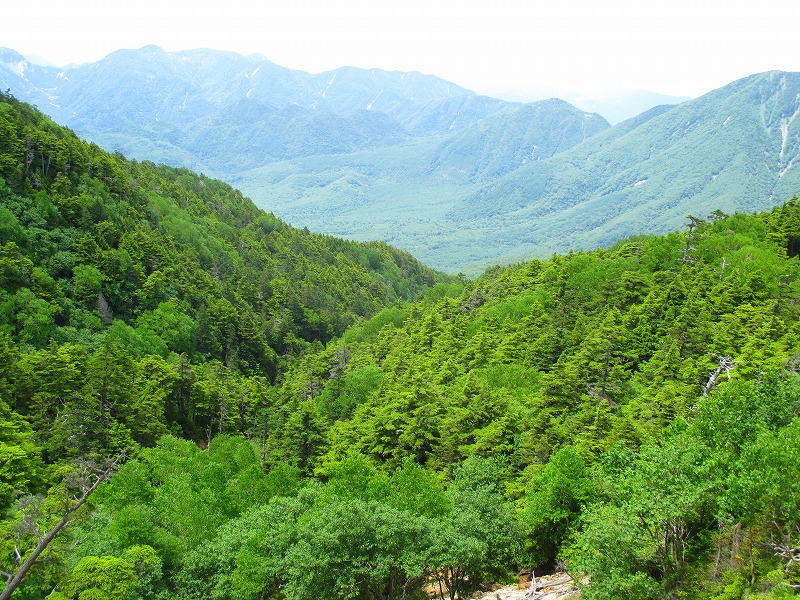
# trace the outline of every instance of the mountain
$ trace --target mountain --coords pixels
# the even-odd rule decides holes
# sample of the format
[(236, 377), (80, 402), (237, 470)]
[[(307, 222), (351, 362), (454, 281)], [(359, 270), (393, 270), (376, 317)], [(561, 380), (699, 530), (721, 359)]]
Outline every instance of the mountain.
[(447, 215), (465, 195), (529, 162), (544, 160), (608, 128), (607, 122), (596, 114), (587, 114), (560, 100), (553, 99), (534, 103), (510, 106), (460, 131), (342, 155), (312, 156), (272, 163), (231, 177), (231, 181), (259, 203), (268, 202), (280, 207), (281, 216), (295, 225), (359, 240), (381, 239), (399, 247), (410, 249), (423, 261), (443, 270), (476, 272), (470, 250), (458, 255), (452, 252), (453, 238), (462, 235), (452, 227), (453, 219)]
[(347, 68), (315, 75), (282, 68), (261, 57), (205, 50), (168, 53), (155, 46), (116, 52), (98, 62), (59, 70), (30, 64), (12, 50), (0, 55), (0, 85), (23, 90), (58, 119), (107, 148), (124, 151), (136, 157), (192, 167), (222, 177), (293, 225), (359, 240), (380, 239), (411, 252), (437, 269), (475, 274), (487, 266), (562, 251), (608, 245), (628, 234), (666, 232), (682, 225), (687, 214), (765, 209), (797, 192), (799, 74), (775, 72), (754, 75), (679, 105), (658, 106), (610, 128), (603, 118), (555, 99), (521, 105), (488, 98), (428, 75)]
[[(486, 261), (497, 261), (499, 249), (507, 261), (557, 251), (607, 245), (630, 234), (663, 232), (682, 226), (688, 214), (704, 216), (714, 211), (752, 211), (768, 208), (791, 197), (800, 187), (800, 170), (795, 166), (800, 154), (800, 73), (769, 72), (745, 78), (679, 106), (658, 108), (613, 127), (548, 160), (529, 163), (463, 199), (447, 214), (466, 235), (462, 247), (491, 246), (485, 254)], [(500, 246), (513, 240), (513, 245), (503, 252)]]
[[(296, 225), (355, 238), (394, 240), (435, 264), (453, 266), (427, 250), (425, 240), (414, 241), (405, 236), (439, 235), (440, 216), (477, 184), (488, 182), (532, 160), (543, 160), (608, 127), (607, 121), (555, 99), (527, 104), (511, 103), (479, 95), (430, 75), (346, 68), (316, 75), (285, 69), (260, 56), (203, 50), (168, 53), (153, 45), (136, 50), (119, 50), (97, 62), (58, 69), (33, 65), (11, 49), (0, 55), (0, 85), (38, 104), (53, 118), (108, 149), (138, 158), (202, 170), (245, 188), (259, 203)], [(398, 229), (406, 214), (434, 227)], [(383, 224), (387, 212), (397, 217)], [(437, 213), (428, 200), (442, 207)]]
[[(340, 154), (468, 129), (491, 115), (498, 117), (480, 125), (477, 131), (455, 138), (446, 152), (462, 154), (466, 162), (483, 160), (471, 154), (488, 150), (481, 146), (486, 130), (501, 126), (507, 130), (508, 143), (521, 142), (520, 148), (497, 147), (500, 153), (532, 153), (533, 159), (550, 155), (549, 145), (561, 150), (578, 140), (570, 128), (579, 127), (584, 138), (607, 125), (597, 116), (588, 128), (580, 122), (563, 124), (564, 102), (517, 104), (482, 96), (434, 76), (347, 67), (315, 75), (280, 67), (260, 56), (203, 50), (169, 53), (152, 45), (136, 50), (118, 50), (100, 61), (61, 69), (33, 65), (11, 49), (0, 53), (0, 85), (24, 99), (38, 103), (50, 116), (105, 147), (136, 157), (205, 170), (231, 179), (249, 170), (272, 162), (308, 156)], [(504, 138), (484, 140), (504, 144)], [(505, 155), (494, 160), (503, 164)], [(553, 115), (544, 114), (553, 107)]]
[(22, 54), (7, 48), (0, 48), (0, 89), (4, 92), (12, 88), (15, 94), (29, 102), (44, 105), (50, 105), (51, 98), (46, 90), (50, 88), (53, 81), (59, 77), (59, 72), (50, 67), (43, 67), (28, 61)]
[(477, 95), (454, 84), (429, 75), (347, 67), (314, 75), (281, 67), (258, 55), (246, 55), (201, 49), (169, 53), (153, 45), (136, 50), (119, 50), (94, 63), (59, 68), (35, 66), (11, 49), (0, 53), (0, 86), (24, 100), (34, 102), (51, 117), (105, 147), (140, 159), (161, 160), (171, 164), (201, 169), (207, 172), (229, 174), (277, 160), (310, 155), (348, 152), (396, 140), (458, 130), (508, 105), (503, 101)]
[[(544, 152), (531, 161), (532, 143), (505, 119), (534, 111), (535, 104), (506, 109), (448, 137), (435, 146), (395, 146), (317, 161), (278, 163), (244, 174), (236, 183), (259, 202), (266, 198), (281, 205), (282, 214), (293, 223), (362, 240), (376, 234), (442, 270), (476, 273), (491, 264), (512, 262), (562, 251), (608, 245), (629, 234), (666, 232), (682, 226), (688, 214), (704, 216), (715, 210), (763, 210), (789, 198), (800, 189), (800, 172), (796, 166), (800, 152), (799, 73), (772, 72), (754, 75), (677, 106), (659, 106), (615, 126), (571, 139), (573, 146)], [(378, 173), (365, 166), (382, 165)], [(586, 114), (573, 108), (575, 117)], [(580, 118), (572, 126), (582, 127)]]
[(608, 127), (607, 121), (595, 113), (586, 113), (560, 99), (552, 99), (509, 107), (447, 137), (437, 144), (431, 168), (436, 171), (443, 172), (456, 170), (463, 174), (469, 183), (490, 181), (527, 163), (546, 159), (579, 143)]

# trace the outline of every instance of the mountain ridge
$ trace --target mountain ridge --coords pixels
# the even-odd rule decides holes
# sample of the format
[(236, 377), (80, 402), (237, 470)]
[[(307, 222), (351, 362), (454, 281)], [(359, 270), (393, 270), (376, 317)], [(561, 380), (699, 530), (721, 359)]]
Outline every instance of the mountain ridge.
[[(113, 88), (87, 85), (94, 76), (112, 77), (116, 74), (147, 81), (152, 88), (159, 77), (168, 74), (185, 85), (187, 94), (198, 89), (209, 93), (209, 104), (220, 105), (243, 98), (276, 104), (295, 104), (309, 108), (325, 108), (337, 114), (346, 114), (357, 109), (373, 110), (387, 113), (401, 123), (413, 119), (412, 115), (422, 106), (449, 98), (478, 98), (475, 93), (438, 77), (419, 73), (345, 67), (316, 74), (282, 67), (257, 54), (245, 56), (231, 52), (202, 49), (168, 52), (152, 44), (136, 50), (129, 49), (117, 50), (96, 62), (62, 68), (40, 67), (43, 77), (50, 77), (48, 82), (37, 81), (40, 88), (57, 89), (74, 106), (75, 96), (86, 95), (86, 89), (99, 89), (103, 92)], [(483, 97), (485, 113), (509, 103), (500, 100)], [(208, 106), (201, 104), (193, 108), (202, 116)], [(24, 62), (24, 57), (15, 51), (8, 50), (8, 54)], [(170, 106), (187, 108), (186, 103), (175, 100)], [(2, 82), (8, 87), (13, 81), (6, 77)], [(50, 106), (56, 109), (63, 108), (50, 100)], [(49, 107), (42, 106), (43, 110), (51, 113)], [(75, 94), (75, 86), (79, 87), (80, 94)], [(50, 116), (60, 117), (57, 110)], [(58, 72), (67, 74), (59, 79)], [(75, 107), (67, 110), (76, 113)]]
[[(563, 251), (608, 245), (623, 237), (639, 233), (662, 233), (680, 227), (686, 215), (721, 210), (763, 210), (794, 195), (800, 183), (795, 164), (800, 154), (797, 120), (800, 74), (775, 71), (753, 75), (676, 106), (656, 107), (610, 128), (604, 118), (553, 99), (523, 105), (487, 98), (430, 75), (346, 68), (314, 75), (282, 68), (260, 57), (198, 50), (169, 53), (157, 47), (115, 52), (99, 62), (62, 71), (19, 63), (20, 54), (9, 51), (0, 71), (0, 86), (17, 72), (50, 104), (63, 102), (62, 113), (75, 113), (64, 123), (84, 134), (80, 127), (92, 128), (94, 142), (133, 156), (187, 166), (233, 182), (259, 204), (297, 226), (358, 240), (381, 239), (411, 252), (436, 268), (475, 274), (485, 267)], [(106, 93), (91, 81), (120, 82)], [(135, 61), (133, 79), (120, 66)], [(61, 82), (54, 88), (45, 86), (48, 76)]]
[[(582, 225), (613, 227), (599, 236), (577, 231), (577, 218), (567, 233), (561, 228), (559, 235), (570, 243), (547, 246), (556, 250), (585, 248), (597, 243), (605, 246), (628, 234), (661, 232), (678, 227), (689, 213), (707, 214), (716, 209), (758, 211), (791, 197), (800, 186), (800, 174), (792, 168), (800, 152), (800, 129), (793, 118), (800, 113), (800, 74), (773, 71), (744, 78), (699, 98), (654, 115), (642, 122), (631, 122), (626, 129), (612, 128), (544, 163), (526, 165), (457, 205), (451, 214), (464, 220), (487, 217), (487, 207), (533, 227), (533, 235), (564, 220), (568, 214), (580, 213)], [(634, 231), (625, 224), (638, 215), (637, 224), (645, 226)], [(767, 157), (766, 169), (754, 166), (762, 162), (762, 154)], [(546, 216), (561, 212), (561, 216), (546, 220)]]
[[(383, 230), (393, 244), (407, 248), (428, 263), (449, 271), (463, 270), (473, 274), (497, 262), (506, 263), (563, 252), (609, 245), (622, 237), (643, 233), (663, 233), (682, 227), (687, 214), (706, 215), (714, 211), (765, 210), (793, 196), (800, 187), (800, 175), (796, 167), (800, 151), (799, 108), (800, 74), (775, 71), (752, 75), (677, 106), (660, 106), (592, 135), (569, 148), (539, 160), (516, 165), (496, 177), (473, 181), (438, 181), (433, 179), (396, 187), (394, 197), (379, 197), (384, 213), (374, 215), (373, 222), (382, 224), (391, 202), (412, 208), (403, 198), (417, 194), (422, 198), (436, 196), (435, 206), (423, 203), (432, 215), (427, 223), (392, 212), (394, 227)], [(267, 197), (279, 202), (288, 221), (362, 240), (371, 229), (360, 222), (346, 229), (354, 221), (347, 196), (328, 196), (310, 188), (294, 187), (292, 178), (281, 179), (279, 164), (245, 174), (237, 184), (258, 201)], [(349, 164), (368, 161), (365, 156), (344, 156), (321, 170), (332, 175)], [(375, 156), (375, 162), (386, 164), (402, 153), (399, 147)], [(326, 218), (315, 218), (313, 211), (297, 209), (311, 206), (316, 196)], [(435, 195), (431, 186), (441, 185)]]

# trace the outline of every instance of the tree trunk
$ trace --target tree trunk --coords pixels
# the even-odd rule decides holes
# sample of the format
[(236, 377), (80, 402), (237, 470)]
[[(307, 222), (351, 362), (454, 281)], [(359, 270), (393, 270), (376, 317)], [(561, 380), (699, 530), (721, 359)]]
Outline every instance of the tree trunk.
[(38, 543), (28, 558), (24, 560), (17, 570), (7, 574), (8, 576), (6, 586), (0, 594), (0, 600), (9, 600), (13, 592), (25, 579), (29, 571), (39, 562), (39, 558), (46, 548), (71, 521), (72, 515), (83, 506), (91, 495), (101, 483), (108, 480), (116, 467), (125, 457), (124, 452), (116, 458), (107, 469), (98, 475), (96, 479), (89, 487), (85, 489), (75, 503), (67, 507), (64, 514), (57, 524), (42, 537), (37, 534)]

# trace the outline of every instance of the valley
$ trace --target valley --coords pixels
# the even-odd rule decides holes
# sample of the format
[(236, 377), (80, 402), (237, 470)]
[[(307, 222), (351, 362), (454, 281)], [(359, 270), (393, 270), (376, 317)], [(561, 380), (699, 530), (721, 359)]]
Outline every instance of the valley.
[(659, 106), (615, 125), (557, 99), (522, 104), (482, 97), (430, 75), (347, 68), (318, 75), (286, 70), (261, 57), (198, 50), (173, 53), (146, 46), (65, 70), (32, 65), (12, 50), (0, 54), (0, 118), (0, 571), (5, 581), (0, 599), (385, 599), (464, 598), (510, 588), (522, 571), (565, 572), (566, 592), (588, 599), (788, 600), (800, 585), (800, 367), (800, 209), (798, 172), (800, 73), (758, 73), (676, 106)]
[(103, 146), (132, 157), (192, 168), (237, 185), (259, 206), (298, 227), (362, 241), (380, 239), (408, 251), (439, 270), (475, 276), (489, 266), (601, 246), (636, 233), (664, 233), (681, 226), (687, 214), (706, 215), (713, 211), (763, 210), (792, 195), (798, 184), (795, 163), (800, 152), (797, 115), (800, 84), (797, 74), (776, 72), (754, 75), (677, 106), (660, 106), (610, 127), (604, 119), (556, 99), (524, 104), (483, 97), (429, 75), (348, 68), (315, 75), (283, 69), (261, 57), (199, 50), (173, 54), (149, 47), (113, 54), (99, 62), (64, 71), (31, 65), (9, 50), (0, 84), (19, 91), (55, 118)]

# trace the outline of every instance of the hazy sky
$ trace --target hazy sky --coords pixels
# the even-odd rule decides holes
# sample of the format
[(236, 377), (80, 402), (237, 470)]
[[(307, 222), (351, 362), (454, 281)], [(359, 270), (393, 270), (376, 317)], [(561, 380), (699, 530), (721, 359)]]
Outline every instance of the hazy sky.
[(413, 0), (399, 1), (359, 0), (36, 0), (32, 2), (1, 0), (3, 18), (0, 24), (0, 44), (27, 54), (37, 54), (57, 64), (98, 60), (116, 49), (156, 44), (169, 51), (202, 47), (262, 54), (279, 65), (316, 73), (346, 65), (432, 73), (481, 93), (535, 95), (543, 90), (595, 94), (618, 90), (643, 89), (677, 95), (697, 96), (743, 76), (772, 69), (800, 71), (797, 31), (800, 20), (800, 0), (526, 0)]

